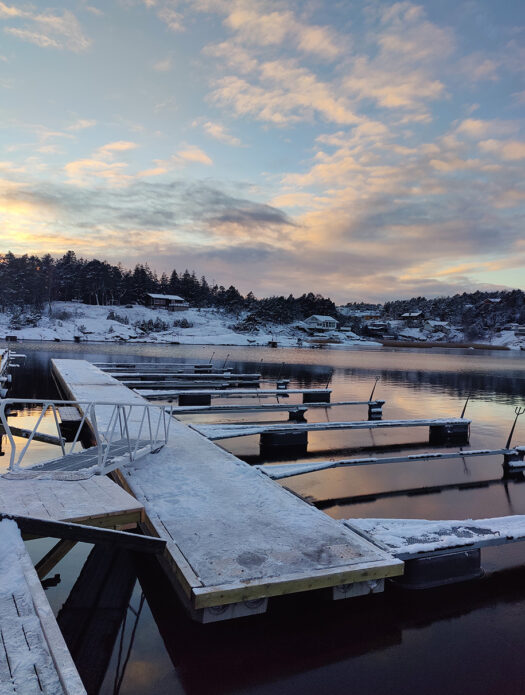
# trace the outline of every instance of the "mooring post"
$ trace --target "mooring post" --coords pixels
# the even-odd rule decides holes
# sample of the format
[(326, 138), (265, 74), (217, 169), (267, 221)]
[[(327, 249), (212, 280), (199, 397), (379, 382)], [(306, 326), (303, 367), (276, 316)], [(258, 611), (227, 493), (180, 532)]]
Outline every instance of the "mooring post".
[(372, 401), (377, 384), (380, 379), (380, 377), (378, 376), (376, 376), (374, 385), (371, 392), (369, 399), (369, 401)]
[(464, 418), (467, 406), (468, 405), (471, 394), (469, 393), (466, 400), (460, 416), (462, 418)]
[(382, 420), (382, 408), (385, 402), (385, 401), (380, 400), (370, 401), (368, 404), (368, 420), (373, 421)]

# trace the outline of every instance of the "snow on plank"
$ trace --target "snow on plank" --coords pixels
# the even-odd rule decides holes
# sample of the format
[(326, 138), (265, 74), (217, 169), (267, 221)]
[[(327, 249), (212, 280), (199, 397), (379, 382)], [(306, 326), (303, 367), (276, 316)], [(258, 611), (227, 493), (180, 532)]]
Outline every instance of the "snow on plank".
[(2, 520), (0, 524), (0, 542), (2, 549), (0, 556), (0, 628), (2, 639), (0, 643), (0, 680), (1, 692), (28, 695), (85, 695), (85, 690), (52, 612), (39, 580), (26, 550), (16, 523), (11, 520)]
[(432, 461), (446, 459), (512, 454), (516, 450), (503, 449), (487, 450), (462, 450), (454, 452), (430, 452), (392, 457), (368, 457), (352, 459), (344, 459), (332, 461), (322, 461), (310, 463), (264, 464), (256, 466), (261, 471), (275, 480), (341, 467), (350, 467), (396, 463), (412, 463)]
[(444, 521), (435, 521), (416, 519), (358, 519), (344, 520), (343, 524), (348, 528), (362, 533), (373, 542), (386, 549), (400, 559), (405, 560), (452, 552), (459, 549), (472, 549), (511, 543), (525, 540), (525, 515), (511, 516), (476, 520)]
[(416, 427), (426, 426), (431, 427), (443, 427), (459, 425), (467, 428), (471, 421), (460, 418), (440, 418), (436, 419), (400, 420), (366, 421), (333, 422), (284, 424), (269, 424), (247, 425), (243, 424), (191, 425), (191, 427), (213, 441), (238, 437), (273, 433), (282, 434), (315, 431), (338, 430), (381, 429), (385, 428)]

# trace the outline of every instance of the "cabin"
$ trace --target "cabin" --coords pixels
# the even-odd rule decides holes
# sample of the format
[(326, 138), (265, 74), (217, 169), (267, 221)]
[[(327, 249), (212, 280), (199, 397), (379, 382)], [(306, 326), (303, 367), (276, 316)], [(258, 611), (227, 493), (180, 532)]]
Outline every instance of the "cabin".
[(441, 333), (448, 334), (452, 328), (448, 322), (433, 320), (427, 320), (424, 324), (423, 328), (428, 332), (437, 333)]
[(154, 309), (165, 309), (169, 311), (181, 311), (189, 308), (189, 304), (182, 297), (175, 295), (170, 295), (147, 293), (146, 296), (146, 305)]
[(404, 321), (407, 327), (422, 327), (425, 318), (422, 311), (414, 311), (412, 312), (407, 312), (402, 314), (400, 318)]
[(372, 335), (382, 336), (388, 331), (389, 327), (387, 322), (381, 321), (371, 321), (366, 324), (367, 331)]
[(312, 315), (303, 322), (309, 329), (320, 330), (322, 331), (327, 330), (337, 330), (338, 322), (337, 320), (330, 316), (320, 315)]

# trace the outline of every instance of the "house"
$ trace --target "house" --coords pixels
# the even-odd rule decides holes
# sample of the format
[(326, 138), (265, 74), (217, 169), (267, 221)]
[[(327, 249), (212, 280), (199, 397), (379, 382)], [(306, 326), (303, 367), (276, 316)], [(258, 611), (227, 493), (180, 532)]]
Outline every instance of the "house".
[(337, 320), (332, 317), (323, 315), (312, 315), (303, 322), (309, 329), (320, 330), (336, 330), (338, 325)]
[(336, 307), (338, 312), (343, 316), (354, 319), (360, 319), (365, 321), (370, 320), (378, 319), (382, 316), (382, 312), (380, 306), (376, 309), (357, 309), (354, 307), (344, 305)]
[(525, 337), (525, 326), (517, 326), (514, 330), (514, 335), (517, 337)]
[(432, 320), (426, 320), (423, 327), (426, 331), (434, 333), (438, 332), (447, 334), (450, 330), (450, 325), (448, 322)]
[(189, 308), (189, 304), (182, 297), (175, 295), (170, 295), (147, 293), (146, 296), (146, 305), (155, 309), (166, 309), (169, 311), (181, 311)]
[(407, 312), (402, 314), (400, 318), (405, 321), (407, 327), (419, 327), (423, 325), (424, 318), (425, 318), (423, 313), (420, 309), (419, 311)]
[(387, 322), (379, 321), (371, 321), (366, 324), (366, 329), (367, 327), (369, 333), (373, 335), (383, 335), (387, 332), (389, 327)]

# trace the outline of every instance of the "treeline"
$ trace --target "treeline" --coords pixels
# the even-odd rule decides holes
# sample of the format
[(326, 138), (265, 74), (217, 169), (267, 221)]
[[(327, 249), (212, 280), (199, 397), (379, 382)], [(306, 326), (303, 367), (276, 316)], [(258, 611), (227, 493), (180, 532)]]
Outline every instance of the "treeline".
[(463, 329), (466, 337), (475, 338), (489, 335), (501, 330), (506, 324), (514, 323), (525, 324), (525, 293), (519, 289), (518, 290), (500, 291), (464, 293), (448, 297), (429, 299), (423, 297), (394, 301), (385, 303), (383, 307), (383, 315), (386, 320), (400, 318), (404, 313), (422, 311), (425, 318), (448, 322)]
[(10, 252), (0, 256), (0, 307), (2, 311), (19, 310), (25, 308), (40, 310), (53, 301), (70, 301), (75, 300), (98, 305), (145, 304), (147, 293), (173, 294), (183, 296), (192, 306), (221, 308), (235, 313), (249, 311), (247, 323), (266, 320), (284, 323), (305, 318), (313, 314), (336, 314), (336, 308), (332, 301), (317, 294), (309, 293), (297, 298), (280, 296), (259, 299), (251, 292), (244, 296), (233, 286), (210, 285), (205, 277), (197, 278), (196, 273), (185, 270), (181, 273), (174, 269), (170, 275), (163, 273), (160, 277), (145, 264), (138, 264), (131, 270), (96, 259), (88, 260), (77, 257), (74, 251), (69, 251), (58, 260), (47, 254), (42, 257), (34, 255), (16, 256)]

